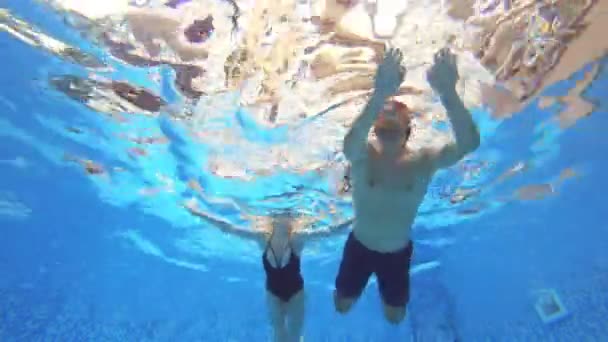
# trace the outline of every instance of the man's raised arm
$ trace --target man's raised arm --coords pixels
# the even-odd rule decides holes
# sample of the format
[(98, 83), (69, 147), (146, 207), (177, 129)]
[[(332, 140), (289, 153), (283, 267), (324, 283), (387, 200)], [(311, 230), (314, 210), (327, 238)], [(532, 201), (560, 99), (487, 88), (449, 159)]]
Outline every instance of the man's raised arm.
[(448, 167), (456, 163), (466, 155), (479, 147), (480, 143), (480, 134), (471, 114), (466, 108), (463, 102), (457, 93), (455, 87), (458, 77), (455, 57), (449, 50), (444, 48), (435, 55), (435, 62), (427, 74), (427, 78), (432, 87), (438, 94), (442, 103), (446, 110), (454, 132), (455, 140), (447, 145), (435, 150), (428, 150), (429, 154), (437, 168), (442, 168)]
[(455, 159), (460, 160), (467, 154), (472, 152), (478, 148), (480, 144), (480, 134), (469, 110), (465, 106), (463, 102), (456, 92), (455, 89), (441, 95), (441, 100), (447, 112), (447, 114), (452, 126), (455, 139), (454, 147), (452, 147), (455, 151)]
[(345, 135), (343, 150), (346, 157), (349, 161), (359, 159), (365, 156), (367, 152), (368, 134), (373, 124), (382, 110), (386, 97), (376, 90), (374, 90), (373, 94), (360, 115), (355, 120), (346, 136)]
[(374, 90), (370, 99), (361, 114), (355, 120), (351, 128), (344, 139), (343, 145), (343, 150), (346, 157), (351, 162), (357, 159), (364, 158), (367, 154), (367, 140), (369, 132), (381, 111), (387, 98), (393, 95), (397, 92), (403, 81), (405, 74), (405, 69), (401, 64), (403, 56), (400, 50), (396, 49), (389, 49), (386, 53), (382, 62), (376, 71)]

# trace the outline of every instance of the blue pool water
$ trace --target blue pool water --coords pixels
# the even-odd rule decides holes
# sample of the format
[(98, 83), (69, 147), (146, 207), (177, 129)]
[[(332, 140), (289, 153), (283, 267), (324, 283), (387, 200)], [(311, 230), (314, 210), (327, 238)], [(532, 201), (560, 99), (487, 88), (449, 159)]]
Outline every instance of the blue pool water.
[[(259, 252), (252, 245), (203, 227), (182, 210), (178, 201), (191, 195), (184, 183), (194, 177), (221, 200), (223, 194), (245, 191), (252, 198), (276, 195), (299, 182), (306, 183), (309, 175), (280, 175), (249, 184), (218, 180), (197, 167), (205, 157), (205, 146), (195, 146), (178, 123), (165, 118), (133, 118), (126, 130), (50, 89), (45, 80), (52, 74), (86, 75), (86, 71), (14, 39), (0, 31), (0, 232), (0, 341), (267, 341), (270, 335)], [(608, 60), (603, 60), (597, 81), (583, 94), (598, 106), (594, 113), (564, 132), (547, 120), (559, 109), (555, 106), (541, 110), (533, 103), (520, 114), (500, 122), (492, 121), (480, 110), (474, 113), (484, 132), (483, 145), (468, 162), (438, 175), (414, 229), (415, 252), (412, 273), (412, 297), (406, 322), (395, 327), (383, 321), (375, 282), (348, 316), (338, 316), (334, 311), (331, 293), (345, 235), (314, 245), (302, 260), (307, 291), (305, 341), (409, 341), (413, 335), (420, 341), (608, 341), (608, 224), (605, 217), (608, 163), (605, 129), (608, 125)], [(533, 161), (534, 168), (486, 191), (475, 202), (451, 207), (438, 200), (462, 176), (461, 167), (478, 165), (482, 159), (490, 163), (474, 181), (482, 186), (519, 161)], [(171, 142), (158, 153), (164, 157), (137, 164), (124, 155), (128, 144), (116, 139), (118, 132), (163, 132)], [(45, 9), (28, 1), (12, 0), (6, 6), (55, 37), (75, 44), (84, 42)], [(525, 185), (553, 182), (565, 168), (575, 169), (577, 176), (562, 183), (554, 195), (538, 201), (496, 201)], [(549, 288), (557, 292), (568, 314), (554, 323), (542, 323), (534, 304)], [(88, 176), (79, 167), (63, 160), (67, 152), (127, 170), (113, 174), (110, 180)], [(174, 192), (169, 196), (152, 199), (138, 195), (138, 190), (152, 182), (159, 171), (175, 180)], [(249, 138), (271, 144), (281, 139), (285, 131), (257, 132), (240, 112), (241, 123)], [(589, 67), (547, 90), (550, 95), (564, 95)], [(143, 71), (121, 67), (112, 76), (143, 83)], [(207, 207), (235, 221), (236, 212), (230, 206), (209, 202)], [(73, 125), (95, 134), (69, 135), (64, 128)], [(350, 206), (339, 206), (348, 218)]]

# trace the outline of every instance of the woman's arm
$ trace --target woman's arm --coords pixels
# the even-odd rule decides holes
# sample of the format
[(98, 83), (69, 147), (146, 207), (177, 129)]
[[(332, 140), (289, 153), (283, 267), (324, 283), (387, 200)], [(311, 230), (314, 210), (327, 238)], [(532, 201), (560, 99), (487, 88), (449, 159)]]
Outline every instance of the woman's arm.
[(343, 233), (347, 231), (354, 221), (354, 218), (338, 224), (324, 227), (315, 229), (306, 228), (298, 231), (298, 235), (305, 239), (327, 237)]
[(242, 228), (234, 225), (220, 217), (215, 217), (211, 215), (200, 210), (194, 203), (190, 202), (191, 203), (185, 203), (184, 206), (191, 214), (200, 218), (204, 221), (219, 229), (224, 232), (236, 235), (243, 238), (252, 239), (258, 241), (262, 241), (264, 238), (263, 234), (260, 232)]

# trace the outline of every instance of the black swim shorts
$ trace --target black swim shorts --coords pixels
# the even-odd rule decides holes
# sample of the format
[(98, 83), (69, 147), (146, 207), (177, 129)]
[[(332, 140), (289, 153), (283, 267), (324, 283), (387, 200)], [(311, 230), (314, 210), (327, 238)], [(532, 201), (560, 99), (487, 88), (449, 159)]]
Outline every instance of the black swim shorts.
[(375, 272), (378, 282), (379, 290), (385, 304), (396, 307), (405, 307), (409, 300), (409, 271), (413, 247), (411, 242), (403, 249), (395, 252), (385, 253), (370, 250), (357, 240), (351, 232), (345, 244), (343, 255), (335, 285), (338, 296), (345, 298), (358, 298), (366, 286), (371, 274)]

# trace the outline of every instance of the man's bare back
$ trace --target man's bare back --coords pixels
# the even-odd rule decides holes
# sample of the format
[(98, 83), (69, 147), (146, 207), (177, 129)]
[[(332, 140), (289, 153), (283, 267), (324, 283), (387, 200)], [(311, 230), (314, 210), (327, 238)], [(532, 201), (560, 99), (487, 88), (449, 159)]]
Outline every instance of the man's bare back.
[[(365, 288), (371, 274), (376, 274), (387, 320), (392, 323), (398, 323), (404, 318), (409, 297), (409, 271), (413, 249), (411, 238), (411, 228), (420, 205), (423, 200), (432, 177), (436, 170), (453, 165), (479, 146), (480, 137), (472, 117), (455, 91), (455, 86), (458, 79), (455, 56), (447, 49), (440, 50), (435, 56), (435, 62), (427, 74), (427, 79), (446, 109), (454, 131), (455, 141), (440, 148), (425, 148), (414, 151), (408, 148), (407, 143), (411, 133), (411, 118), (413, 114), (405, 104), (391, 99), (396, 94), (404, 79), (406, 70), (401, 64), (402, 56), (399, 50), (391, 49), (386, 54), (376, 73), (374, 91), (362, 114), (356, 119), (344, 140), (344, 153), (351, 164), (350, 168), (355, 216), (354, 228), (345, 245), (342, 259), (336, 281), (334, 300), (337, 312), (345, 313), (350, 309)], [(368, 142), (368, 135), (372, 129), (376, 138)]]

